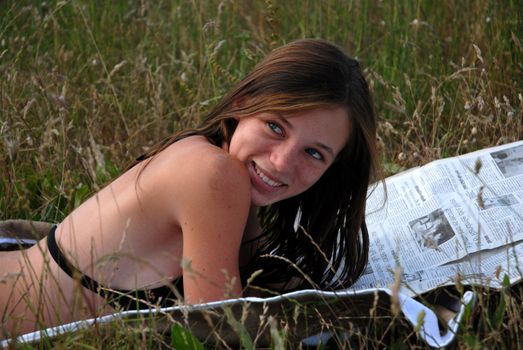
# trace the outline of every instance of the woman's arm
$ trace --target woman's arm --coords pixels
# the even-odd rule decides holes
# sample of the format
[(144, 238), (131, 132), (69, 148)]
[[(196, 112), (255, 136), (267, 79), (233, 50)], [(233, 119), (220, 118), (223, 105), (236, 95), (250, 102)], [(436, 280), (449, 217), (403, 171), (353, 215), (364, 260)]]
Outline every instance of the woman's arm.
[(183, 240), (183, 257), (182, 261), (185, 299), (189, 304), (240, 296), (242, 288), (239, 273), (239, 250), (250, 207), (250, 181), (247, 171), (242, 163), (218, 149), (207, 149), (207, 152), (195, 152), (183, 162), (176, 172), (171, 201), (174, 216), (182, 230)]

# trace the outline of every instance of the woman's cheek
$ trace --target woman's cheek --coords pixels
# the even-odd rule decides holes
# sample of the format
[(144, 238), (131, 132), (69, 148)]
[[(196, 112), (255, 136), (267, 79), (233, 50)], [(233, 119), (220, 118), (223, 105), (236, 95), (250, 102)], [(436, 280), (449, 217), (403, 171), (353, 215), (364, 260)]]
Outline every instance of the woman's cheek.
[(328, 168), (329, 167), (322, 167), (322, 168), (317, 170), (314, 175), (314, 179), (313, 182), (315, 183), (321, 179), (321, 178), (325, 173)]
[(324, 172), (322, 171), (317, 171), (311, 170), (305, 174), (303, 179), (302, 182), (307, 189), (314, 185), (321, 177)]

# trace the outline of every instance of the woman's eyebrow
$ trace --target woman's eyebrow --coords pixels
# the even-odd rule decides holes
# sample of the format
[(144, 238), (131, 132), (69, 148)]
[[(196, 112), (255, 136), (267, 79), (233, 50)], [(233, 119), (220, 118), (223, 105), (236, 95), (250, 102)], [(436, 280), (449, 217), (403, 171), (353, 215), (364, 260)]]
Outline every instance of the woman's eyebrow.
[(285, 125), (288, 129), (292, 130), (293, 129), (293, 125), (289, 122), (287, 118), (285, 118), (282, 114), (278, 112), (274, 112), (275, 115), (280, 122)]
[(316, 142), (315, 145), (319, 148), (323, 149), (324, 150), (328, 153), (334, 158), (335, 158), (335, 153), (333, 149), (327, 145), (324, 144), (320, 142)]

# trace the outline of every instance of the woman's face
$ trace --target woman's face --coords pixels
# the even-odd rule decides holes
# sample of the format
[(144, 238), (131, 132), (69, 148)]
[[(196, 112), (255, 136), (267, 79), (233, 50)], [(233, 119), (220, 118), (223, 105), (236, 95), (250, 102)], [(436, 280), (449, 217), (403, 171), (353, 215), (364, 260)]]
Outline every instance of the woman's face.
[(229, 146), (229, 153), (244, 163), (248, 170), (252, 187), (251, 194), (253, 206), (265, 206), (294, 196), (303, 192), (313, 185), (323, 174), (333, 162), (348, 140), (350, 127), (347, 113), (345, 109), (339, 107), (330, 109), (318, 109), (284, 115), (273, 113), (261, 113), (250, 116), (239, 118), (237, 127), (231, 139)]

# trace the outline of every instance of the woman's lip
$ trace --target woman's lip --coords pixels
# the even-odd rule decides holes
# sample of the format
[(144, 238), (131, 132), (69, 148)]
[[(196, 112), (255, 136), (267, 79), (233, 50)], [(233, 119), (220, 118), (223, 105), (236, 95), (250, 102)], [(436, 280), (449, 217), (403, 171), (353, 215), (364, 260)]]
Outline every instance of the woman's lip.
[[(256, 187), (261, 189), (265, 191), (266, 192), (273, 192), (277, 191), (286, 185), (276, 179), (269, 174), (265, 173), (259, 166), (258, 168), (256, 164), (254, 161), (250, 164), (249, 168), (251, 173), (251, 180)], [(272, 186), (265, 182), (256, 171), (256, 168), (263, 172), (264, 175), (272, 181), (276, 182), (281, 185), (276, 186)]]
[(259, 173), (262, 173), (264, 177), (265, 177), (269, 180), (277, 184), (278, 185), (273, 185), (274, 187), (281, 186), (285, 185), (285, 183), (278, 178), (274, 177), (272, 174), (256, 164), (256, 162), (252, 161), (253, 165), (257, 174), (260, 175)]

